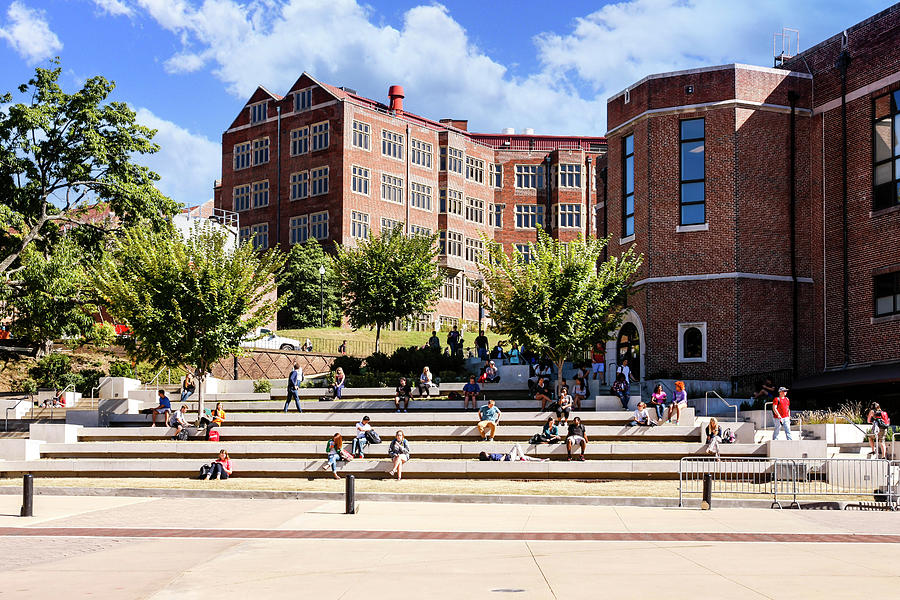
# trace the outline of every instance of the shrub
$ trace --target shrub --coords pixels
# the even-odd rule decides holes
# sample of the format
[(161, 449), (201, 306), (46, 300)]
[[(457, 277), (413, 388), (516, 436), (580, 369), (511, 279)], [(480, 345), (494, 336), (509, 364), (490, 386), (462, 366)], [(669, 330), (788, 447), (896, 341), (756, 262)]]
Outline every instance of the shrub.
[(90, 395), (93, 388), (97, 387), (101, 378), (106, 376), (105, 372), (99, 369), (83, 369), (76, 374), (81, 377), (81, 382), (75, 381), (76, 387), (76, 391), (86, 397)]
[(253, 387), (254, 393), (260, 394), (261, 393), (271, 393), (271, 382), (267, 379), (261, 379), (255, 381)]
[(45, 356), (38, 361), (36, 365), (29, 370), (29, 374), (37, 383), (39, 387), (48, 388), (56, 388), (60, 389), (66, 386), (61, 385), (63, 377), (71, 372), (71, 357), (65, 354), (57, 353), (52, 353)]
[(92, 344), (97, 347), (104, 348), (113, 344), (116, 338), (116, 333), (115, 328), (112, 324), (106, 323), (94, 323), (89, 330), (85, 333), (84, 342)]
[(31, 395), (35, 394), (37, 392), (38, 386), (37, 382), (31, 378), (26, 378), (19, 383), (19, 386), (23, 393)]
[(333, 363), (331, 369), (335, 370), (339, 367), (343, 369), (345, 375), (355, 374), (359, 374), (362, 364), (362, 359), (350, 356), (338, 356)]
[[(160, 369), (154, 367), (148, 363), (138, 363), (135, 368), (133, 377), (144, 383), (149, 383), (155, 378), (160, 371)], [(163, 376), (159, 376), (161, 380), (164, 381)]]
[(375, 353), (369, 356), (365, 362), (367, 372), (396, 372), (417, 377), (422, 371), (424, 366), (428, 366), (433, 373), (452, 372), (458, 374), (463, 373), (463, 358), (458, 356), (454, 357), (446, 356), (439, 351), (431, 348), (400, 347), (389, 357), (382, 353)]
[(124, 361), (117, 360), (109, 364), (109, 373), (111, 377), (122, 377), (133, 378), (134, 374), (131, 365)]

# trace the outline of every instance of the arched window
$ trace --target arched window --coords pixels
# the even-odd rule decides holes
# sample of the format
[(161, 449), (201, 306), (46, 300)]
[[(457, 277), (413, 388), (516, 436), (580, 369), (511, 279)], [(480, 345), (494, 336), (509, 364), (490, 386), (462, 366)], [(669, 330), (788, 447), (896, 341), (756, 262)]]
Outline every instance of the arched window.
[(706, 362), (706, 351), (707, 347), (706, 336), (706, 322), (702, 323), (680, 323), (678, 326), (678, 362)]

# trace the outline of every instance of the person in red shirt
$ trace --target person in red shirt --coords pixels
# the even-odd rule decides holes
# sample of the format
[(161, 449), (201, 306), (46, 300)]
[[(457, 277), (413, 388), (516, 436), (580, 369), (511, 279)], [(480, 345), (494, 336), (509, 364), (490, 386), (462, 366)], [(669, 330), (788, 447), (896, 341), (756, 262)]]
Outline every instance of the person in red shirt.
[(226, 450), (221, 449), (217, 458), (211, 465), (210, 472), (207, 474), (206, 479), (227, 479), (232, 473), (232, 464)]
[(789, 399), (785, 393), (789, 390), (784, 387), (780, 387), (778, 391), (778, 397), (773, 400), (772, 409), (773, 412), (774, 426), (773, 440), (777, 439), (781, 429), (785, 431), (787, 440), (793, 440), (790, 427), (790, 416)]
[(592, 379), (597, 380), (599, 374), (601, 382), (605, 382), (604, 378), (605, 364), (605, 350), (603, 344), (597, 343), (592, 354)]

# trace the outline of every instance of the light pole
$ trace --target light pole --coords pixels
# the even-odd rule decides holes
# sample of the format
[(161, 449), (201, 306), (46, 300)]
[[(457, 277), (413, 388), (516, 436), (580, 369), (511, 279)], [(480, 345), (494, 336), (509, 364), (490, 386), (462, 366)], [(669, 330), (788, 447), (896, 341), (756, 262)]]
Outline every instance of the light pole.
[(325, 270), (324, 266), (320, 266), (318, 271), (320, 275), (320, 327), (324, 327), (324, 280)]

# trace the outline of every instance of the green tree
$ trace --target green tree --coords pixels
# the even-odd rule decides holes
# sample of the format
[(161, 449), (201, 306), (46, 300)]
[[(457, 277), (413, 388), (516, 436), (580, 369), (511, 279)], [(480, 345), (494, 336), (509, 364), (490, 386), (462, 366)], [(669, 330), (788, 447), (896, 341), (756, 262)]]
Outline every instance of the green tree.
[(380, 351), (380, 333), (382, 328), (394, 320), (420, 312), (427, 312), (438, 298), (438, 293), (443, 281), (443, 276), (437, 264), (436, 236), (407, 236), (398, 228), (361, 242), (357, 247), (338, 246), (335, 264), (343, 285), (343, 297), (344, 309), (353, 327), (376, 327), (376, 352)]
[(538, 230), (538, 242), (529, 244), (532, 261), (526, 262), (518, 252), (509, 257), (498, 243), (488, 241), (486, 256), (478, 263), (495, 331), (553, 361), (561, 372), (566, 358), (590, 348), (592, 344), (606, 340), (621, 322), (624, 307), (622, 303), (642, 262), (642, 255), (636, 255), (631, 248), (620, 257), (611, 257), (604, 262), (600, 260), (607, 240), (580, 237), (567, 244), (551, 238), (542, 230)]
[(138, 226), (126, 232), (93, 272), (92, 281), (113, 315), (128, 324), (132, 333), (126, 347), (135, 359), (150, 361), (157, 367), (193, 367), (199, 383), (199, 401), (201, 414), (203, 410), (203, 382), (215, 363), (228, 355), (240, 353), (242, 340), (270, 321), (287, 296), (275, 301), (276, 279), (283, 268), (284, 255), (274, 248), (259, 254), (249, 243), (235, 247), (231, 234), (211, 226), (197, 226), (186, 240), (170, 226), (156, 230), (147, 226)]
[[(154, 187), (160, 176), (133, 161), (136, 155), (154, 153), (159, 147), (151, 141), (155, 131), (139, 125), (134, 111), (121, 102), (105, 102), (115, 85), (100, 76), (89, 78), (80, 91), (70, 94), (64, 92), (58, 82), (62, 70), (54, 60), (56, 67), (48, 69), (37, 68), (33, 79), (17, 88), (24, 101), (15, 103), (12, 93), (0, 94), (0, 253), (0, 273), (8, 279), (22, 266), (20, 258), (29, 245), (36, 244), (46, 251), (58, 238), (60, 225), (70, 224), (94, 231), (93, 239), (96, 244), (107, 233), (144, 219), (160, 221), (177, 210), (178, 206)], [(88, 206), (98, 204), (110, 207), (115, 219), (84, 221)], [(89, 233), (81, 233), (81, 238), (91, 238)], [(6, 285), (16, 286), (14, 280)]]
[(288, 255), (283, 277), (279, 286), (279, 293), (289, 292), (292, 300), (284, 306), (279, 320), (298, 328), (319, 327), (321, 318), (320, 289), (320, 266), (325, 268), (323, 289), (325, 326), (339, 325), (341, 316), (340, 283), (335, 272), (331, 256), (325, 253), (317, 240), (310, 240), (304, 243), (293, 245)]

